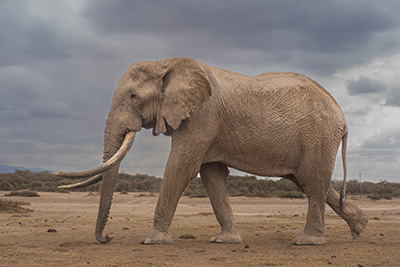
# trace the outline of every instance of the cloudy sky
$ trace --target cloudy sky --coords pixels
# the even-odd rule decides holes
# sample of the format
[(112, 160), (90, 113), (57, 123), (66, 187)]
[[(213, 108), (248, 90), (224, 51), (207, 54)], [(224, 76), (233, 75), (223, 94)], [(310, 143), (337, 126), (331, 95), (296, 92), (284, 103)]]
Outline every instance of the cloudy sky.
[[(358, 178), (361, 172), (364, 180), (377, 181), (400, 181), (400, 32), (399, 1), (348, 0), (340, 1), (252, 1), (208, 1), (161, 0), (137, 1), (120, 0), (110, 1), (71, 0), (67, 1), (37, 0), (3, 0), (0, 4), (0, 163), (16, 166), (35, 167), (52, 170), (79, 170), (93, 167), (101, 162), (104, 124), (116, 85), (126, 68), (135, 61), (150, 60), (180, 56), (190, 57), (208, 64), (250, 75), (271, 71), (294, 71), (304, 74), (322, 84), (337, 100), (344, 112), (349, 125), (348, 170), (350, 178)], [(171, 139), (164, 137), (153, 137), (150, 131), (141, 130), (132, 149), (120, 169), (128, 173), (147, 173), (161, 177), (168, 154)], [(341, 179), (342, 171), (339, 156), (334, 178)]]

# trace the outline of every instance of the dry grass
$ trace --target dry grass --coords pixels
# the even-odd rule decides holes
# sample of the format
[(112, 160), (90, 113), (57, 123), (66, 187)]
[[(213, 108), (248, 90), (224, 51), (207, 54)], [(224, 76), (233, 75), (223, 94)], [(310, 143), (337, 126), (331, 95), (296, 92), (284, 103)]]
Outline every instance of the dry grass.
[[(105, 232), (114, 237), (111, 243), (103, 245), (96, 242), (94, 236), (94, 228), (99, 198), (97, 194), (77, 193), (66, 194), (48, 193), (41, 193), (42, 197), (30, 199), (34, 212), (27, 214), (0, 214), (0, 264), (6, 266), (231, 266), (397, 266), (400, 261), (398, 250), (400, 246), (400, 199), (374, 201), (366, 198), (355, 200), (367, 212), (370, 222), (362, 237), (356, 240), (352, 240), (349, 229), (344, 222), (327, 207), (326, 224), (326, 232), (327, 244), (323, 246), (308, 246), (304, 247), (292, 246), (290, 242), (301, 230), (305, 224), (306, 199), (269, 199), (236, 197), (232, 199), (237, 228), (243, 239), (242, 244), (209, 244), (209, 238), (220, 231), (207, 198), (182, 198), (170, 230), (175, 241), (172, 245), (144, 246), (138, 243), (151, 229), (153, 213), (158, 196), (137, 197), (133, 194), (115, 194), (111, 215)], [(196, 239), (179, 239), (184, 235), (193, 235)], [(47, 231), (56, 228), (56, 233)], [(19, 201), (18, 197), (12, 199)]]
[(30, 205), (30, 203), (22, 201), (17, 201), (17, 202), (5, 199), (0, 199), (0, 212), (5, 213), (3, 212), (12, 213), (23, 213), (32, 212), (33, 210), (22, 207), (20, 206), (25, 205)]

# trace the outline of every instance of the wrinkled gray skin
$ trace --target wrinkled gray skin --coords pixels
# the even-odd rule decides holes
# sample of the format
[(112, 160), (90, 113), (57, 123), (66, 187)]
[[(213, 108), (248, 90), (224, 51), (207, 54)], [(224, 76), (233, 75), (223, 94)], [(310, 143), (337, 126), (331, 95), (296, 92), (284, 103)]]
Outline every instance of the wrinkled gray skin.
[[(331, 95), (317, 83), (299, 74), (293, 73), (267, 73), (252, 77), (231, 72), (204, 64), (188, 58), (174, 58), (151, 62), (138, 62), (131, 65), (121, 79), (115, 91), (105, 129), (104, 142), (104, 162), (118, 150), (127, 131), (137, 132), (142, 128), (153, 128), (153, 135), (163, 134), (172, 136), (172, 144), (155, 213), (153, 230), (142, 240), (141, 244), (160, 244), (173, 242), (168, 231), (179, 200), (189, 181), (200, 174), (218, 221), (221, 226), (221, 232), (212, 238), (210, 242), (225, 243), (236, 243), (242, 240), (235, 228), (232, 210), (229, 202), (227, 186), (228, 167), (261, 176), (283, 177), (292, 180), (308, 198), (308, 209), (306, 225), (303, 231), (292, 243), (298, 245), (320, 245), (325, 243), (324, 232), (325, 202), (348, 223), (354, 238), (361, 234), (368, 222), (361, 209), (346, 201), (341, 208), (338, 194), (332, 187), (330, 183), (338, 148), (343, 139), (343, 157), (346, 149), (347, 127), (343, 113)], [(119, 168), (119, 164), (103, 174), (100, 205), (96, 228), (96, 236), (99, 242), (106, 243), (112, 239), (103, 235), (111, 204)]]

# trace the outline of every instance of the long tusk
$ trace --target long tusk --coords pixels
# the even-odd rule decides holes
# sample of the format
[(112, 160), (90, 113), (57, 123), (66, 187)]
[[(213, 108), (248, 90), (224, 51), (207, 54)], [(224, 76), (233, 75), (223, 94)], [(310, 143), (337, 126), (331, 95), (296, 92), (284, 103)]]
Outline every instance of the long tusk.
[(85, 187), (87, 187), (96, 183), (97, 183), (102, 180), (102, 178), (103, 174), (99, 174), (95, 176), (88, 179), (87, 180), (72, 184), (66, 185), (58, 186), (59, 189), (77, 189)]
[(132, 145), (135, 138), (136, 132), (131, 132), (127, 133), (123, 142), (119, 149), (108, 161), (97, 167), (89, 170), (78, 172), (55, 172), (54, 174), (62, 177), (69, 178), (84, 178), (97, 175), (98, 174), (102, 173), (110, 169), (122, 160), (128, 152)]

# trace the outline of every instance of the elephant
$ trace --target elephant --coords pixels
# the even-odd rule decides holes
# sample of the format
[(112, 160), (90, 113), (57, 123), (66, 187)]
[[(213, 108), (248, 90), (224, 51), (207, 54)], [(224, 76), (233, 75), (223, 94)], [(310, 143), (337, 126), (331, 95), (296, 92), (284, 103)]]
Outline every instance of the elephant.
[[(173, 241), (168, 231), (180, 198), (191, 179), (195, 178), (199, 173), (221, 229), (220, 233), (210, 239), (214, 243), (238, 243), (242, 240), (234, 225), (234, 218), (228, 195), (227, 177), (231, 168), (259, 176), (280, 177), (291, 180), (307, 196), (308, 208), (304, 230), (291, 242), (295, 245), (322, 245), (326, 242), (324, 234), (325, 202), (349, 225), (353, 238), (358, 237), (366, 227), (368, 221), (363, 211), (345, 198), (346, 176), (346, 152), (348, 129), (344, 115), (336, 100), (318, 83), (298, 73), (288, 72), (265, 73), (255, 76), (244, 75), (208, 65), (190, 58), (179, 57), (152, 61), (143, 61), (132, 64), (122, 76), (114, 93), (104, 132), (103, 164), (93, 169), (80, 172), (56, 172), (59, 176), (73, 178), (87, 178), (83, 182), (62, 186), (62, 188), (79, 188), (102, 181), (100, 192), (100, 201), (95, 233), (96, 239), (101, 243), (108, 243), (113, 238), (103, 234), (108, 218), (120, 164), (134, 141), (136, 133), (142, 128), (151, 129), (154, 136), (162, 134), (171, 137), (171, 147), (154, 216), (153, 229), (140, 243), (145, 244), (168, 244)], [(343, 186), (340, 194), (331, 186), (331, 178), (340, 144), (342, 144)]]

